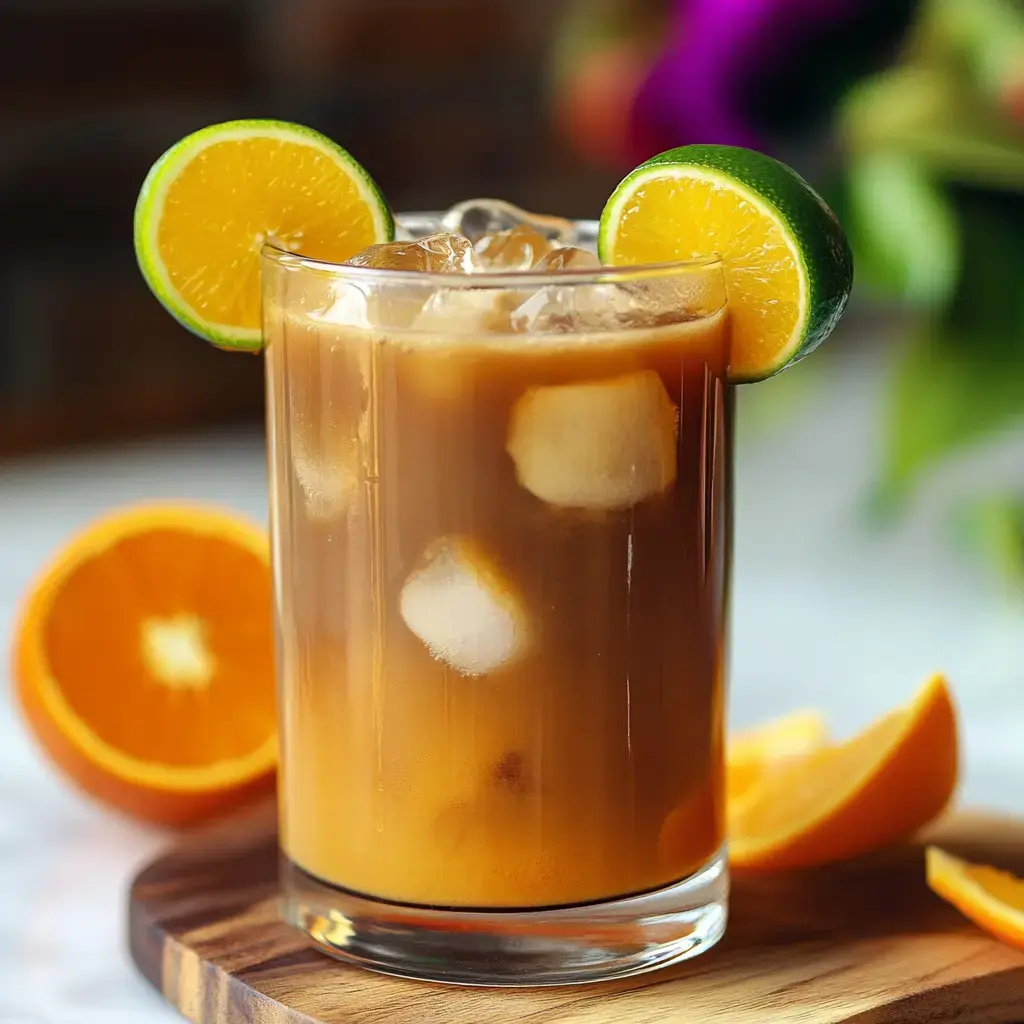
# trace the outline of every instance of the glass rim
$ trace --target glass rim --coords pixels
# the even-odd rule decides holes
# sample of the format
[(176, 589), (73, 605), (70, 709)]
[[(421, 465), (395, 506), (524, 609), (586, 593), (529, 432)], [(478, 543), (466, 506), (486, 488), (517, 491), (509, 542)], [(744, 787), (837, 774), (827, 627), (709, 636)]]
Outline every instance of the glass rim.
[[(624, 281), (639, 281), (669, 277), (689, 271), (721, 269), (725, 266), (723, 256), (714, 253), (686, 260), (580, 269), (567, 269), (554, 273), (533, 271), (499, 272), (485, 271), (478, 273), (423, 271), (360, 267), (310, 257), (290, 250), (272, 241), (264, 241), (260, 250), (261, 258), (278, 265), (378, 285), (388, 282), (460, 289), (519, 289), (551, 285), (553, 276), (557, 276), (559, 287), (607, 284)], [(441, 211), (419, 212), (396, 216), (396, 223), (403, 217), (439, 218), (443, 215)], [(593, 228), (596, 236), (597, 221), (584, 219), (571, 221), (576, 226)]]

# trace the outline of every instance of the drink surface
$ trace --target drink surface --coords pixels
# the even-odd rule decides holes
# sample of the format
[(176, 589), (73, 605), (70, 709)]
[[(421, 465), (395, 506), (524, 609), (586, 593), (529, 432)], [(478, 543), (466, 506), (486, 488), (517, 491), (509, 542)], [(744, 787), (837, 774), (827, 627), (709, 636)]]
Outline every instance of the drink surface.
[(414, 329), (381, 328), (372, 318), (325, 314), (311, 282), (282, 284), (267, 307), (271, 469), (282, 691), (282, 845), (295, 864), (325, 882), (371, 896), (409, 903), (472, 907), (536, 907), (605, 899), (658, 888), (689, 876), (714, 856), (723, 839), (721, 760), (729, 486), (728, 320), (724, 309), (692, 320), (598, 331), (558, 327), (540, 334), (495, 332), (489, 299), (481, 321), (469, 296)]

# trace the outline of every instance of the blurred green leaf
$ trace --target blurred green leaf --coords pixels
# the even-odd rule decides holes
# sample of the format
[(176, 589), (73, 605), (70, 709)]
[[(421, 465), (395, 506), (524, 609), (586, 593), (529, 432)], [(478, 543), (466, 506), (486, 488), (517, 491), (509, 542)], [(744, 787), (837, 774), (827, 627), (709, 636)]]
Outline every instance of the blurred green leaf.
[(894, 507), (907, 497), (920, 475), (951, 453), (963, 449), (1024, 416), (1024, 196), (954, 187), (948, 193), (961, 229), (961, 269), (955, 293), (947, 309), (931, 318), (901, 352), (887, 398), (884, 467), (875, 505)]
[(958, 536), (965, 548), (983, 558), (997, 575), (1017, 590), (1024, 589), (1024, 498), (1003, 495), (970, 502), (958, 510), (955, 523)]
[(889, 150), (868, 152), (852, 157), (848, 170), (847, 226), (860, 279), (884, 296), (932, 308), (947, 303), (956, 284), (959, 260), (957, 227), (954, 211), (944, 191), (930, 180), (922, 163), (905, 154)]
[(926, 63), (913, 63), (894, 66), (855, 83), (844, 98), (837, 111), (839, 129), (847, 149), (855, 153), (902, 147), (908, 132), (949, 130), (968, 116), (977, 113), (977, 103), (962, 82), (944, 66)]
[(957, 181), (988, 188), (1018, 191), (1024, 188), (1024, 140), (960, 65), (940, 62), (907, 64), (894, 67), (854, 85), (838, 109), (838, 128), (851, 158), (880, 151), (902, 153), (915, 158), (933, 180)]
[(948, 324), (931, 324), (905, 348), (893, 380), (888, 402), (885, 463), (881, 488), (875, 498), (885, 506), (903, 501), (921, 474), (944, 457), (967, 446), (1024, 415), (1024, 347), (1001, 344), (998, 339), (980, 337), (960, 331)]
[(916, 54), (965, 67), (979, 91), (997, 101), (1007, 82), (1015, 76), (1024, 58), (1024, 7), (1019, 0), (930, 0), (923, 6), (921, 16), (912, 34), (909, 48)]
[[(1024, 349), (1024, 187), (1016, 193), (986, 191), (973, 187), (949, 185), (948, 194), (956, 212), (961, 234), (961, 274), (948, 317), (951, 326), (970, 335), (977, 334), (975, 345), (985, 353), (987, 341), (995, 349), (991, 354), (997, 366), (1001, 349)], [(1011, 355), (1011, 365), (1016, 367), (1016, 359)]]

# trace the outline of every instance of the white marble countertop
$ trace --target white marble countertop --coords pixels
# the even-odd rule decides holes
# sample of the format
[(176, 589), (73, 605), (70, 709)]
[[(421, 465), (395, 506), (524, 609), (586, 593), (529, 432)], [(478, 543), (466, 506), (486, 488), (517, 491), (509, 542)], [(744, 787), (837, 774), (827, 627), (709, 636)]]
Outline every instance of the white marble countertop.
[[(1018, 434), (985, 461), (953, 467), (930, 486), (912, 515), (891, 533), (872, 534), (857, 515), (870, 473), (879, 375), (878, 357), (844, 351), (808, 362), (742, 400), (731, 701), (734, 722), (747, 723), (804, 705), (823, 706), (843, 734), (910, 694), (929, 672), (941, 667), (954, 683), (963, 714), (966, 758), (962, 800), (1024, 813), (1024, 606), (1011, 604), (979, 567), (962, 559), (941, 534), (942, 512), (980, 474), (1013, 472), (1024, 483), (1024, 440)], [(69, 792), (42, 762), (19, 726), (5, 679), (0, 694), (0, 1024), (134, 1024), (178, 1020), (133, 970), (124, 947), (124, 897), (131, 875), (165, 840), (159, 833), (115, 819)], [(261, 517), (266, 502), (262, 439), (251, 431), (153, 443), (99, 453), (42, 459), (0, 468), (0, 626), (6, 648), (17, 598), (47, 553), (92, 515), (121, 502), (167, 497), (215, 500)], [(762, 405), (775, 389), (776, 413)]]

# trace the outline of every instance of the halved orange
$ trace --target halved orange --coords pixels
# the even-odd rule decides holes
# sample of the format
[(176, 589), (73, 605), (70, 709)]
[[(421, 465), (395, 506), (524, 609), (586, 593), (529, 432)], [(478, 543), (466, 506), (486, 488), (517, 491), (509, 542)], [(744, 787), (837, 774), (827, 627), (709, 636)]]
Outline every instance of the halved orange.
[(100, 801), (140, 819), (177, 826), (202, 820), (272, 787), (276, 760), (272, 607), (268, 541), (264, 530), (230, 513), (202, 507), (171, 505), (120, 510), (88, 526), (59, 552), (29, 591), (15, 635), (14, 676), (23, 714), (42, 748), (69, 779)]
[(938, 895), (961, 911), (966, 917), (1000, 940), (1020, 949), (1024, 949), (1024, 879), (990, 866), (970, 863), (933, 846), (926, 848), (926, 876), (928, 886)]
[(730, 734), (726, 747), (726, 788), (728, 801), (735, 801), (743, 797), (766, 771), (773, 770), (789, 760), (822, 748), (829, 742), (828, 728), (820, 713), (812, 709), (795, 712), (764, 724)]
[(616, 188), (600, 216), (599, 251), (603, 262), (618, 265), (687, 261), (718, 254), (723, 260), (732, 332), (729, 377), (737, 383), (764, 379), (809, 353), (831, 333), (846, 305), (852, 285), (853, 269), (851, 251), (840, 225), (826, 203), (794, 170), (765, 154), (744, 148), (718, 145), (688, 145), (654, 156), (629, 174)]
[(738, 868), (765, 869), (805, 867), (851, 858), (912, 836), (945, 808), (956, 787), (958, 764), (956, 713), (945, 679), (938, 674), (927, 683), (910, 704), (887, 715), (850, 740), (807, 753), (763, 774), (740, 799), (727, 808), (730, 862)]

